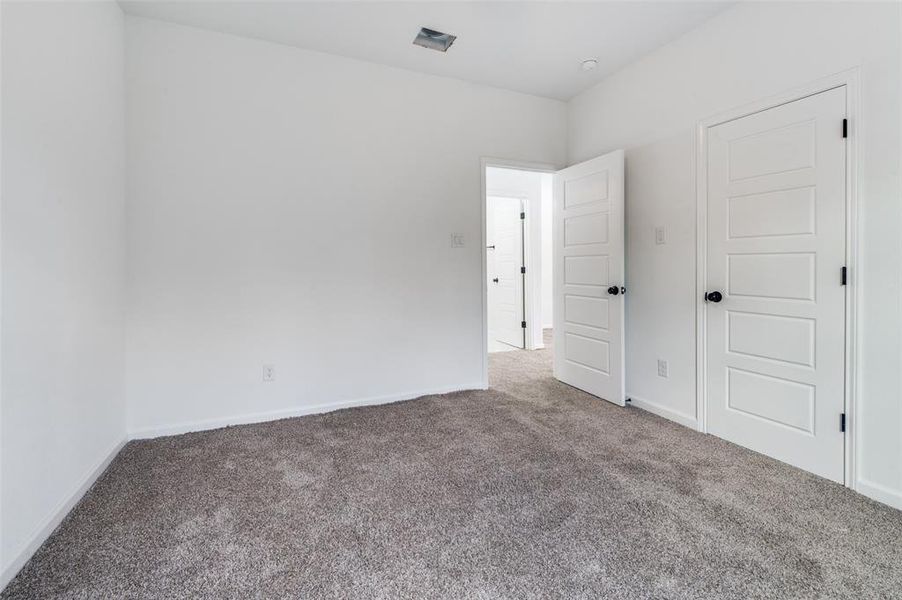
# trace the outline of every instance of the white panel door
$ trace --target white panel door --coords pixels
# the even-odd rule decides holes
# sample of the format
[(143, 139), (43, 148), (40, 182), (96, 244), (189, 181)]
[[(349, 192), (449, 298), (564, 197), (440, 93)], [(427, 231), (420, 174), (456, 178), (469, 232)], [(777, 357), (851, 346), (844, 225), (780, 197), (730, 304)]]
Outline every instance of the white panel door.
[(553, 232), (554, 340), (554, 376), (561, 381), (619, 405), (625, 405), (624, 341), (624, 151), (616, 151), (557, 172), (554, 178)]
[(524, 266), (523, 239), (522, 200), (518, 198), (489, 196), (487, 200), (489, 207), (491, 228), (490, 245), (495, 247), (487, 251), (492, 255), (490, 263), (493, 267), (493, 274), (489, 283), (490, 315), (489, 331), (492, 336), (498, 341), (521, 349), (525, 347), (524, 310), (524, 292), (522, 267)]
[(846, 110), (846, 88), (840, 87), (713, 127), (708, 130), (707, 167), (707, 268), (706, 279), (707, 422), (708, 432), (835, 481), (844, 481), (844, 436), (839, 426), (844, 407), (845, 294), (842, 280), (845, 252), (845, 142), (842, 125)]

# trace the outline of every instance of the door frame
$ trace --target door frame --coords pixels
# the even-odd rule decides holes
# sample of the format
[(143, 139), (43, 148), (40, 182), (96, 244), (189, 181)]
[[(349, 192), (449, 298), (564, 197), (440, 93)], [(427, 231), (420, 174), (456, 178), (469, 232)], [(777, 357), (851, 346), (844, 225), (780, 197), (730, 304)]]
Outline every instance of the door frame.
[(844, 447), (844, 478), (846, 487), (857, 489), (856, 480), (860, 428), (856, 416), (860, 385), (858, 374), (858, 361), (860, 344), (859, 331), (857, 326), (861, 276), (859, 265), (858, 174), (860, 166), (858, 150), (860, 134), (863, 130), (860, 112), (860, 75), (857, 67), (818, 80), (790, 91), (709, 117), (698, 122), (695, 134), (696, 235), (696, 415), (699, 432), (707, 433), (707, 390), (706, 305), (702, 298), (706, 290), (707, 260), (707, 130), (712, 127), (827, 91), (845, 86), (847, 114), (849, 123), (846, 150), (845, 259), (849, 274), (845, 291), (845, 379), (844, 402), (847, 426)]
[[(480, 164), (481, 243), (480, 247), (481, 265), (482, 343), (482, 384), (481, 389), (488, 389), (489, 385), (488, 376), (488, 303), (487, 264), (487, 221), (486, 217), (487, 203), (486, 169), (490, 167), (504, 168), (545, 173), (553, 173), (560, 170), (559, 166), (549, 163), (525, 161), (490, 157), (480, 157)], [(530, 282), (530, 269), (527, 269), (526, 278), (524, 282), (524, 300), (526, 304), (525, 317), (527, 321), (541, 316), (531, 314), (528, 297), (527, 282)], [(524, 251), (527, 251), (529, 225), (532, 211), (527, 210), (524, 237)]]

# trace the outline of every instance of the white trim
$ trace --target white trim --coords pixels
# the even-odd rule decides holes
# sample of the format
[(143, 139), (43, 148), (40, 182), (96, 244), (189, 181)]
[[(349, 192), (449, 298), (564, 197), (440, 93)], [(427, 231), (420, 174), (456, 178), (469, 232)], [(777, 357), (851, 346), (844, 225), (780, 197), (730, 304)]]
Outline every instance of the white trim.
[(846, 263), (847, 267), (845, 364), (846, 382), (846, 406), (847, 424), (845, 454), (845, 480), (848, 487), (855, 490), (859, 489), (858, 474), (859, 442), (862, 438), (859, 422), (858, 400), (860, 393), (859, 361), (861, 341), (861, 332), (858, 326), (861, 288), (861, 270), (859, 266), (860, 247), (859, 242), (859, 192), (858, 175), (861, 168), (859, 149), (861, 142), (859, 134), (865, 130), (862, 124), (863, 115), (860, 110), (860, 81), (858, 68), (845, 73), (848, 127), (846, 171), (847, 201), (846, 226)]
[(885, 486), (862, 479), (858, 479), (856, 491), (874, 500), (888, 505), (897, 509), (902, 510), (902, 493), (896, 490), (893, 490)]
[(694, 416), (684, 414), (655, 402), (637, 397), (631, 394), (627, 394), (629, 401), (627, 407), (631, 405), (647, 411), (674, 422), (694, 430), (698, 430), (698, 424), (697, 420)]
[(488, 323), (487, 274), (486, 270), (487, 256), (487, 231), (486, 212), (487, 208), (486, 171), (487, 167), (496, 167), (548, 173), (555, 173), (560, 168), (552, 164), (490, 157), (480, 157), (480, 164), (481, 247), (480, 251), (481, 261), (481, 284), (480, 282), (482, 313), (482, 381), (477, 389), (488, 389)]
[(386, 404), (419, 398), (425, 396), (444, 394), (466, 390), (481, 389), (481, 382), (468, 385), (458, 385), (386, 395), (369, 397), (326, 403), (301, 406), (277, 410), (243, 414), (184, 422), (168, 425), (137, 428), (129, 431), (129, 440), (146, 439), (221, 428), (229, 426), (251, 424), (309, 415), (325, 413), (348, 408)]
[[(2, 372), (0, 368), (0, 431), (3, 431)], [(0, 517), (3, 511), (4, 485), (2, 474), (2, 467), (0, 467)], [(0, 573), (0, 593), (8, 582), (5, 570)], [(2, 93), (0, 93), (0, 139), (2, 139), (2, 133), (3, 129), (2, 122)], [(3, 202), (2, 195), (0, 195), (0, 233), (3, 229), (2, 224), (2, 216), (3, 212), (2, 208)], [(3, 308), (0, 302), (0, 339), (2, 339)], [(0, 542), (4, 539), (4, 534), (3, 519), (0, 518)], [(2, 80), (2, 50), (3, 44), (0, 42), (0, 80)], [(0, 444), (0, 465), (4, 464), (3, 457), (3, 444)], [(2, 269), (0, 269), (0, 298), (2, 298), (2, 284), (3, 280), (2, 273)], [(0, 265), (2, 265), (2, 234), (0, 234)], [(0, 190), (3, 190), (3, 176), (2, 169), (0, 169)], [(0, 570), (3, 566), (2, 560), (3, 558), (2, 546), (0, 546)], [(0, 10), (0, 31), (2, 31), (2, 10)], [(2, 144), (0, 144), (0, 165), (2, 165)], [(0, 351), (0, 365), (2, 365), (2, 351)]]
[(695, 188), (697, 205), (696, 210), (696, 296), (696, 410), (697, 431), (707, 433), (706, 410), (707, 401), (706, 376), (706, 322), (705, 303), (700, 300), (705, 295), (707, 264), (707, 195), (706, 191), (707, 171), (707, 144), (706, 127), (699, 123), (695, 133), (696, 152), (694, 165), (696, 173)]
[(123, 439), (116, 442), (103, 456), (98, 462), (94, 464), (75, 486), (57, 505), (50, 513), (36, 528), (19, 550), (13, 552), (13, 558), (0, 574), (0, 591), (2, 591), (48, 538), (85, 494), (90, 489), (127, 442)]
[(705, 304), (702, 300), (706, 285), (707, 229), (707, 148), (706, 129), (717, 125), (833, 89), (846, 86), (846, 115), (849, 121), (846, 162), (846, 264), (849, 270), (849, 277), (846, 289), (846, 388), (845, 409), (849, 426), (846, 431), (844, 480), (846, 487), (860, 491), (869, 484), (856, 480), (858, 448), (860, 436), (857, 416), (857, 400), (859, 393), (858, 361), (860, 342), (860, 333), (857, 326), (860, 289), (858, 199), (858, 174), (860, 166), (858, 155), (858, 132), (862, 131), (859, 107), (859, 70), (857, 67), (821, 79), (786, 93), (740, 107), (700, 121), (696, 129), (696, 239), (697, 265), (696, 276), (697, 418), (699, 431), (707, 432), (706, 415), (707, 398), (705, 369), (706, 365)]

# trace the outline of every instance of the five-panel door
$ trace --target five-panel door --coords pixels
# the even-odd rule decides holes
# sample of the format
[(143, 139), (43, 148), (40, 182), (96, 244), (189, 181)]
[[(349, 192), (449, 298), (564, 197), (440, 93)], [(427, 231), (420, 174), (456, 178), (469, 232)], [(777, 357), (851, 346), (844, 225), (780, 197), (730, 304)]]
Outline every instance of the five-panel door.
[(710, 433), (833, 480), (844, 481), (844, 441), (845, 289), (843, 285), (846, 217), (846, 148), (842, 125), (846, 112), (846, 87), (840, 87), (709, 128), (707, 135), (707, 191), (706, 352), (707, 426)]
[(555, 173), (553, 215), (554, 375), (559, 380), (616, 404), (625, 405), (624, 341), (624, 151), (616, 151)]

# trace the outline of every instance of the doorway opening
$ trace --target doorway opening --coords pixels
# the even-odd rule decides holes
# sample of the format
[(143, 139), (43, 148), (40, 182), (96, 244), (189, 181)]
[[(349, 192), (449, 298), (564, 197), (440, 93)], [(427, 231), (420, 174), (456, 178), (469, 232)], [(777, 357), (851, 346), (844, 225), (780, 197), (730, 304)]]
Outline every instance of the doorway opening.
[[(542, 379), (555, 379), (620, 406), (625, 406), (624, 333), (624, 151), (616, 150), (557, 171), (548, 166), (482, 159), (483, 223), (483, 281), (484, 387), (521, 384)], [(506, 288), (502, 281), (506, 272), (512, 279)], [(523, 337), (514, 331), (518, 317)], [(520, 271), (516, 273), (518, 251), (521, 258)], [(504, 256), (492, 256), (501, 250)]]
[[(485, 186), (486, 250), (485, 254), (486, 342), (490, 369), (495, 355), (512, 352), (540, 352), (550, 345), (553, 317), (551, 221), (552, 211), (552, 173), (534, 169), (523, 169), (512, 166), (485, 165)], [(547, 369), (552, 369), (550, 347), (548, 352), (533, 355), (531, 359), (547, 362)], [(512, 356), (508, 360), (517, 360)]]

